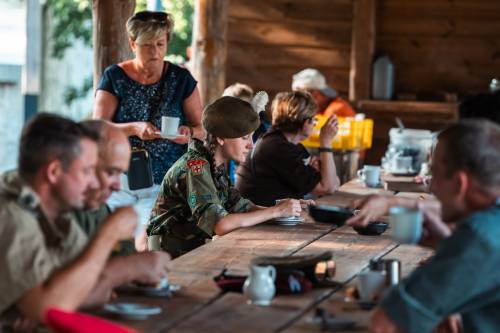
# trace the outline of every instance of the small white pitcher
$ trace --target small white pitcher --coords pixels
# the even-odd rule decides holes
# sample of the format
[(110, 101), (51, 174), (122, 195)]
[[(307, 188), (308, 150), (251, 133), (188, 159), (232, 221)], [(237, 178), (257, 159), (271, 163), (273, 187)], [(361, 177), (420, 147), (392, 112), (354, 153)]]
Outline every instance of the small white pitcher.
[(276, 291), (274, 282), (276, 278), (276, 269), (272, 266), (266, 266), (252, 265), (250, 274), (246, 280), (243, 287), (244, 294), (249, 298), (248, 303), (262, 306), (266, 306), (270, 305), (271, 301), (274, 296)]

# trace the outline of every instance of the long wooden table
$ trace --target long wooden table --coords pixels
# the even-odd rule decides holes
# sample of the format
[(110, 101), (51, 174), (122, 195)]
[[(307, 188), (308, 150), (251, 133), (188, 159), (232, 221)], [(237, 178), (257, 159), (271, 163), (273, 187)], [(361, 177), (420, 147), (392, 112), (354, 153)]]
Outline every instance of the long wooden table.
[[(401, 259), (405, 274), (412, 270), (419, 261), (430, 256), (431, 252), (415, 246), (399, 246), (390, 239), (390, 230), (381, 236), (359, 236), (351, 227), (343, 226), (338, 228), (332, 224), (316, 223), (305, 213), (306, 223), (294, 226), (279, 226), (264, 223), (253, 227), (237, 230), (174, 260), (169, 278), (170, 282), (181, 286), (181, 290), (171, 298), (151, 298), (132, 296), (120, 296), (118, 301), (140, 303), (162, 307), (162, 313), (142, 321), (117, 320), (117, 322), (143, 332), (276, 332), (282, 331), (305, 332), (319, 332), (322, 328), (311, 321), (312, 311), (317, 305), (331, 309), (341, 294), (340, 287), (318, 288), (304, 294), (275, 296), (270, 307), (261, 307), (247, 304), (246, 296), (236, 293), (222, 293), (213, 282), (213, 277), (225, 269), (234, 274), (248, 274), (250, 261), (254, 258), (262, 255), (284, 256), (315, 253), (327, 250), (333, 251), (337, 269), (335, 279), (343, 285), (349, 284), (359, 272), (367, 266), (370, 259), (377, 257), (388, 257)], [(382, 193), (392, 195), (396, 193), (379, 189), (369, 189), (357, 181), (353, 181), (342, 186), (340, 190), (333, 195), (321, 198), (317, 202), (345, 206), (350, 205), (352, 201), (369, 194)]]

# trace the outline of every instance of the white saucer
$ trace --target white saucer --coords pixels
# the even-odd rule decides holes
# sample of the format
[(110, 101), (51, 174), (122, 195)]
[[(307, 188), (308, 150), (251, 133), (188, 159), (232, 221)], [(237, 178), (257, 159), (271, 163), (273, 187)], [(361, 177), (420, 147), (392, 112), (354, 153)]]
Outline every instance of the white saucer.
[(165, 139), (174, 140), (178, 138), (186, 138), (187, 136), (188, 135), (178, 134), (166, 134), (160, 133), (161, 137)]
[(272, 219), (268, 222), (274, 223), (272, 224), (287, 225), (296, 225), (305, 221), (306, 220), (302, 217), (298, 216), (294, 216), (290, 217), (281, 217)]
[(128, 303), (113, 303), (104, 305), (104, 310), (108, 312), (126, 319), (139, 320), (143, 320), (152, 315), (156, 315), (162, 312), (161, 307), (152, 306), (148, 306), (140, 304)]

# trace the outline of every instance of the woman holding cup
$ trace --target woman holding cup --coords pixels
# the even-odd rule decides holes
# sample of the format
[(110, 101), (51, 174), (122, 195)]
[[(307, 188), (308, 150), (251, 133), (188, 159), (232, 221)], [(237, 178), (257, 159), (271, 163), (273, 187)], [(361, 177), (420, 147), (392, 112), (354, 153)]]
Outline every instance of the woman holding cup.
[[(107, 67), (97, 89), (93, 117), (113, 122), (117, 127), (122, 128), (129, 137), (132, 146), (147, 150), (151, 158), (154, 183), (160, 184), (166, 172), (171, 166), (186, 150), (186, 146), (190, 135), (204, 137), (201, 125), (201, 103), (196, 81), (187, 70), (163, 60), (173, 31), (173, 21), (170, 14), (163, 12), (142, 11), (129, 18), (126, 25), (131, 49), (135, 54), (135, 58)], [(174, 125), (177, 121), (178, 127), (175, 131), (169, 130), (164, 140), (161, 130), (162, 117), (171, 117), (163, 120), (164, 126)]]

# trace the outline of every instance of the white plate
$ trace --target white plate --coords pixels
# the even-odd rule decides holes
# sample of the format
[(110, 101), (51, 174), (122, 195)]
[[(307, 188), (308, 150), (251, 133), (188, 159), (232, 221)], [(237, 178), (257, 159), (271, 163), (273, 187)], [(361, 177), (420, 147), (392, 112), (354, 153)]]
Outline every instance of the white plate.
[(179, 134), (171, 135), (160, 133), (161, 137), (165, 139), (174, 140), (178, 138), (186, 138), (187, 136), (188, 135)]
[(293, 216), (295, 217), (284, 217), (276, 218), (269, 221), (274, 224), (285, 225), (296, 225), (305, 221), (306, 220), (302, 217), (297, 217)]
[(142, 320), (147, 318), (148, 316), (160, 314), (162, 311), (160, 307), (152, 306), (148, 306), (140, 304), (128, 303), (113, 303), (104, 305), (104, 310), (115, 315), (117, 315), (123, 318), (137, 320)]

